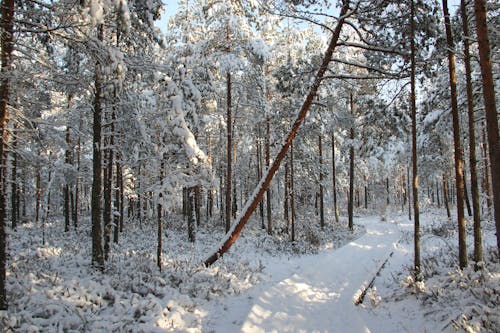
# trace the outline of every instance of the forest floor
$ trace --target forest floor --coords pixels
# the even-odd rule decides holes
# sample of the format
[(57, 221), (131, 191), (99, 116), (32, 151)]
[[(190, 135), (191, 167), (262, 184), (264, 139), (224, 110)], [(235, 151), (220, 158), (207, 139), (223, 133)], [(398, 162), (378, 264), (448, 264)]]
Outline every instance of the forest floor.
[[(483, 221), (485, 262), (477, 273), (472, 267), (458, 271), (455, 224), (446, 218), (443, 210), (423, 209), (421, 217), (422, 241), (423, 282), (414, 282), (411, 273), (413, 254), (413, 223), (397, 212), (382, 221), (379, 215), (356, 216), (354, 232), (349, 231), (344, 220), (337, 224), (331, 223), (323, 230), (316, 226), (317, 216), (305, 216), (298, 220), (298, 240), (292, 245), (285, 233), (270, 236), (260, 229), (257, 219), (249, 224), (230, 251), (212, 267), (206, 269), (199, 263), (223, 235), (221, 226), (203, 225), (198, 228), (196, 243), (189, 243), (181, 220), (166, 224), (161, 272), (156, 265), (156, 231), (154, 223), (127, 227), (118, 244), (114, 244), (104, 272), (97, 271), (90, 265), (91, 249), (89, 220), (83, 221), (78, 231), (63, 232), (63, 222), (58, 218), (41, 225), (25, 223), (9, 235), (8, 285), (9, 311), (0, 311), (0, 332), (305, 332), (484, 332), (497, 332), (500, 325), (500, 266), (495, 248), (495, 231), (493, 222)], [(472, 244), (472, 226), (468, 223), (468, 244)], [(364, 301), (358, 305), (353, 304), (365, 293)]]

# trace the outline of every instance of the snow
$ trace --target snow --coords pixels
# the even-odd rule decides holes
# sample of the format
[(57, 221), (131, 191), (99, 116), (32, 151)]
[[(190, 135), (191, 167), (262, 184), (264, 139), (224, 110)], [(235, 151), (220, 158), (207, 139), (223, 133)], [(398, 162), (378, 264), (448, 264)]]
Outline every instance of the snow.
[[(197, 229), (197, 243), (188, 243), (181, 217), (172, 216), (165, 228), (162, 271), (158, 270), (155, 260), (156, 230), (154, 223), (144, 223), (140, 226), (127, 225), (118, 245), (114, 244), (104, 273), (97, 271), (90, 265), (90, 221), (83, 218), (79, 231), (63, 232), (63, 219), (49, 220), (45, 226), (45, 244), (42, 243), (42, 226), (26, 222), (9, 235), (8, 291), (10, 303), (9, 311), (0, 312), (0, 331), (31, 332), (345, 332), (453, 332), (458, 329), (469, 332), (496, 332), (499, 323), (500, 265), (491, 245), (495, 243), (494, 223), (484, 221), (485, 264), (483, 270), (475, 272), (472, 267), (461, 271), (456, 268), (456, 228), (445, 216), (444, 210), (421, 210), (422, 244), (424, 281), (416, 284), (410, 273), (413, 257), (413, 223), (397, 212), (389, 211), (385, 222), (378, 216), (355, 216), (355, 232), (348, 231), (344, 217), (338, 225), (331, 222), (321, 231), (315, 214), (300, 216), (297, 222), (298, 240), (293, 245), (286, 234), (267, 235), (260, 227), (260, 220), (251, 220), (231, 250), (213, 266), (206, 268), (200, 265), (200, 260), (223, 234), (219, 220), (208, 221)], [(366, 295), (360, 305), (353, 304), (364, 291)]]

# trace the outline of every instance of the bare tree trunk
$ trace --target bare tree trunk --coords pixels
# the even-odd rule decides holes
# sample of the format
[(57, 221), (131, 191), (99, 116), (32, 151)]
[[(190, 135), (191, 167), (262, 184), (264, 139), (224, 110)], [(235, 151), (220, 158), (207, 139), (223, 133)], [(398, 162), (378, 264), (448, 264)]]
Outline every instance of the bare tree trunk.
[(475, 17), (479, 52), (482, 81), (484, 105), (486, 117), (488, 140), (488, 144), (490, 156), (490, 166), (492, 182), (493, 202), (495, 223), (496, 227), (497, 247), (500, 256), (500, 147), (499, 136), (498, 113), (495, 98), (495, 90), (493, 77), (489, 36), (488, 35), (485, 0), (474, 0)]
[(291, 221), (291, 241), (294, 242), (295, 240), (295, 216), (296, 218), (295, 211), (295, 193), (294, 188), (295, 190), (294, 177), (294, 148), (293, 141), (290, 146), (290, 199)]
[(412, 182), (413, 186), (412, 187), (414, 219), (414, 271), (416, 279), (420, 280), (421, 267), (420, 248), (420, 221), (419, 217), (418, 182), (417, 139), (416, 116), (416, 92), (415, 73), (416, 69), (415, 52), (415, 7), (414, 0), (411, 0), (411, 21), (410, 25), (411, 43), (410, 47), (411, 49), (411, 107), (412, 131), (412, 170), (413, 177)]
[(0, 310), (6, 310), (8, 305), (7, 303), (6, 284), (7, 239), (6, 226), (6, 199), (7, 191), (4, 180), (5, 161), (4, 152), (6, 128), (9, 114), (8, 110), (10, 83), (8, 74), (11, 64), (11, 58), (13, 50), (14, 5), (14, 0), (3, 0), (1, 7), (1, 19), (0, 23), (1, 31), (1, 70), (0, 93), (0, 277)]
[[(262, 157), (260, 138), (260, 126), (258, 126), (258, 134), (256, 139), (257, 161), (257, 174), (258, 178), (257, 181), (259, 181), (262, 177), (263, 172), (262, 169), (262, 160), (261, 155)], [(259, 203), (259, 213), (261, 220), (261, 227), (264, 231), (266, 229), (264, 217), (264, 205), (262, 199)]]
[(19, 218), (19, 189), (17, 183), (17, 166), (18, 162), (17, 145), (17, 131), (15, 125), (12, 135), (13, 140), (12, 143), (12, 161), (11, 180), (12, 184), (11, 193), (11, 218), (12, 230), (16, 230)]
[(231, 100), (231, 75), (228, 70), (227, 76), (226, 74), (227, 112), (226, 126), (227, 132), (227, 164), (226, 181), (225, 188), (226, 186), (225, 196), (225, 229), (226, 233), (230, 230), (231, 224), (232, 201), (231, 199), (232, 193), (231, 189), (232, 181), (232, 123)]
[[(272, 217), (271, 194), (271, 191), (269, 186), (266, 192), (266, 204), (267, 226), (267, 231), (270, 236), (273, 232)], [(266, 114), (266, 128), (265, 149), (266, 169), (269, 169), (270, 163), (270, 119), (268, 114)], [(265, 111), (268, 112), (268, 110)]]
[(485, 126), (483, 126), (482, 133), (482, 137), (483, 159), (483, 163), (484, 167), (483, 176), (483, 190), (485, 194), (486, 198), (487, 212), (486, 216), (487, 215), (491, 214), (492, 201), (491, 198), (491, 188), (489, 175), (490, 175), (488, 166), (489, 160), (487, 144), (486, 137)]
[(308, 94), (290, 131), (287, 136), (281, 149), (259, 184), (250, 198), (250, 202), (246, 205), (230, 232), (228, 232), (222, 246), (217, 249), (211, 254), (207, 258), (204, 262), (205, 266), (211, 265), (227, 251), (240, 235), (242, 229), (249, 219), (269, 186), (272, 179), (279, 167), (281, 162), (285, 157), (288, 150), (292, 142), (304, 120), (317, 92), (332, 56), (334, 50), (337, 44), (344, 21), (345, 21), (347, 12), (349, 8), (349, 1), (343, 1), (343, 5), (340, 13), (340, 17), (320, 67)]
[[(95, 69), (95, 92), (94, 101), (93, 124), (93, 178), (91, 204), (92, 232), (92, 263), (101, 270), (104, 270), (104, 256), (102, 244), (102, 239), (101, 204), (100, 199), (102, 191), (101, 166), (101, 127), (102, 107), (101, 103), (102, 85), (101, 65), (97, 61)], [(101, 42), (103, 39), (103, 27), (101, 24), (98, 28), (98, 38)]]
[(333, 132), (331, 136), (332, 152), (332, 177), (333, 197), (333, 207), (335, 216), (335, 220), (337, 224), (339, 221), (339, 214), (337, 204), (337, 196), (336, 175), (335, 154), (335, 141)]
[(320, 225), (323, 230), (325, 225), (324, 208), (324, 203), (323, 182), (323, 160), (322, 141), (322, 137), (320, 133), (318, 142), (319, 144), (319, 166), (320, 170), (319, 177), (319, 197), (320, 219)]
[[(349, 189), (348, 212), (348, 226), (350, 230), (353, 230), (353, 215), (354, 193), (354, 142), (353, 144), (354, 136), (354, 125), (355, 124), (351, 123), (350, 132), (350, 137), (351, 141), (349, 153), (350, 162), (349, 173)], [(352, 119), (351, 122), (354, 122), (353, 113), (353, 97), (351, 92), (350, 97), (350, 110)]]
[[(70, 188), (68, 176), (68, 172), (66, 171), (65, 183), (64, 188), (64, 206), (65, 228), (65, 232), (68, 232), (70, 228)], [(65, 169), (69, 168), (71, 162), (70, 139), (70, 130), (69, 125), (66, 129), (66, 136), (65, 138), (67, 146), (65, 150)]]
[(288, 235), (289, 232), (290, 223), (289, 212), (289, 194), (290, 196), (289, 189), (290, 184), (289, 169), (289, 163), (285, 161), (284, 188), (284, 194), (283, 217), (286, 223), (286, 228), (285, 230)]
[(449, 199), (448, 186), (447, 182), (446, 175), (447, 174), (443, 173), (442, 178), (443, 196), (443, 198), (448, 218), (451, 218), (451, 216), (449, 204)]
[[(162, 207), (163, 193), (160, 191), (158, 199), (157, 208), (157, 265), (161, 273), (162, 270), (162, 236), (163, 232), (162, 213)], [(159, 187), (163, 188), (163, 179), (164, 161), (162, 160), (159, 173), (159, 178), (161, 186)]]
[(476, 153), (474, 108), (473, 99), (472, 74), (470, 60), (469, 40), (470, 36), (468, 23), (468, 19), (465, 0), (461, 0), (461, 10), (462, 24), (464, 52), (464, 61), (466, 76), (466, 89), (467, 95), (468, 117), (469, 152), (469, 164), (471, 176), (471, 185), (473, 213), (474, 227), (474, 261), (477, 263), (483, 260), (482, 249), (482, 236), (480, 215), (479, 194), (478, 188), (477, 167)]
[(458, 228), (459, 256), (459, 264), (461, 268), (465, 268), (467, 265), (466, 238), (466, 229), (464, 213), (464, 180), (462, 160), (463, 160), (460, 136), (459, 117), (458, 110), (455, 63), (454, 45), (451, 28), (450, 18), (447, 5), (447, 0), (442, 0), (448, 49), (449, 74), (450, 78), (451, 102), (453, 121), (454, 150), (455, 164), (456, 190)]

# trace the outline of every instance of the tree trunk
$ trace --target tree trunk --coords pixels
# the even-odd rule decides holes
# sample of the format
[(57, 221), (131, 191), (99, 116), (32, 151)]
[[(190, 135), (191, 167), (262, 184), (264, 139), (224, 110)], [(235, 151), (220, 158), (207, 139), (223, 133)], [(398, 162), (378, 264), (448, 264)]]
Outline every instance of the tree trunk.
[(488, 215), (491, 214), (491, 208), (492, 204), (491, 195), (491, 188), (489, 174), (490, 176), (489, 169), (489, 160), (487, 144), (486, 139), (485, 126), (483, 126), (482, 133), (482, 137), (483, 159), (483, 164), (484, 168), (483, 175), (483, 190), (485, 194), (486, 198), (487, 213), (484, 215)]
[[(266, 110), (266, 128), (265, 147), (266, 173), (269, 168), (270, 164), (270, 119), (268, 113), (267, 115), (268, 110)], [(273, 232), (272, 217), (271, 194), (270, 185), (266, 192), (266, 204), (267, 226), (267, 231), (270, 236)]]
[(353, 215), (354, 193), (354, 141), (353, 143), (354, 137), (354, 126), (353, 121), (354, 123), (353, 112), (353, 97), (351, 92), (350, 97), (350, 111), (352, 119), (351, 118), (350, 136), (351, 142), (349, 152), (350, 165), (349, 170), (349, 189), (348, 212), (348, 226), (350, 230), (353, 230)]
[(12, 161), (11, 180), (12, 184), (11, 193), (11, 218), (12, 230), (16, 230), (19, 218), (19, 189), (17, 183), (17, 164), (18, 160), (17, 147), (17, 136), (16, 125), (14, 128), (12, 135), (13, 140), (12, 143)]
[(66, 134), (65, 141), (66, 139), (65, 160), (65, 173), (64, 198), (64, 208), (65, 228), (65, 232), (68, 232), (70, 228), (70, 190), (69, 177), (67, 169), (69, 169), (71, 161), (70, 138), (70, 129), (68, 125), (66, 129)]
[(491, 53), (487, 25), (487, 21), (485, 4), (485, 0), (474, 0), (474, 4), (476, 24), (482, 81), (484, 105), (486, 117), (488, 140), (488, 144), (490, 156), (490, 166), (492, 182), (494, 215), (496, 228), (497, 248), (500, 258), (500, 148), (499, 135), (498, 116), (495, 98), (495, 90), (492, 69)]
[(295, 216), (296, 218), (295, 211), (295, 194), (294, 190), (295, 186), (294, 181), (294, 148), (293, 141), (290, 146), (290, 199), (291, 221), (291, 241), (294, 242), (295, 240)]
[(471, 176), (471, 186), (473, 211), (474, 229), (474, 261), (477, 263), (483, 260), (482, 249), (482, 236), (480, 214), (479, 196), (477, 172), (476, 147), (475, 136), (475, 120), (473, 99), (474, 99), (472, 83), (472, 74), (470, 59), (469, 41), (470, 37), (466, 7), (466, 0), (461, 0), (461, 10), (463, 38), (464, 52), (464, 61), (466, 76), (466, 89), (467, 95), (468, 117), (469, 152), (469, 164)]
[(73, 221), (74, 229), (77, 230), (78, 224), (79, 203), (80, 203), (79, 191), (80, 183), (79, 181), (81, 168), (81, 139), (79, 134), (77, 149), (77, 173), (75, 183), (74, 205), (73, 216)]
[(0, 93), (0, 310), (7, 310), (6, 280), (7, 243), (6, 222), (6, 200), (7, 190), (5, 187), (4, 176), (5, 164), (4, 151), (5, 141), (4, 139), (8, 117), (9, 92), (10, 86), (8, 71), (10, 70), (13, 47), (14, 6), (14, 0), (3, 0), (1, 7), (1, 19), (0, 23), (1, 31), (1, 70)]
[(448, 218), (451, 218), (449, 203), (448, 184), (447, 183), (446, 175), (447, 174), (443, 173), (442, 178), (443, 197), (443, 198)]
[(231, 94), (231, 75), (228, 70), (228, 73), (226, 74), (227, 112), (226, 125), (227, 135), (227, 166), (225, 190), (225, 229), (226, 233), (230, 230), (231, 224), (232, 201), (231, 199), (232, 193), (231, 189), (232, 181), (232, 129)]
[(337, 224), (339, 221), (339, 214), (337, 204), (337, 197), (336, 178), (336, 174), (335, 153), (335, 142), (334, 135), (333, 132), (331, 136), (332, 152), (332, 177), (333, 197), (333, 207), (335, 216), (335, 220)]
[(421, 267), (420, 248), (420, 221), (419, 216), (418, 185), (417, 137), (416, 118), (416, 92), (415, 73), (416, 69), (415, 50), (415, 7), (414, 0), (411, 0), (411, 20), (410, 27), (411, 43), (410, 47), (411, 55), (411, 108), (412, 130), (412, 178), (413, 200), (414, 222), (414, 271), (416, 280), (420, 280)]
[(320, 133), (318, 142), (319, 144), (319, 166), (320, 170), (319, 177), (319, 197), (320, 219), (320, 225), (323, 230), (325, 225), (324, 208), (324, 203), (323, 182), (323, 162), (322, 141), (322, 137)]
[(290, 197), (289, 188), (290, 184), (289, 169), (289, 163), (285, 161), (284, 188), (284, 192), (283, 217), (285, 221), (286, 225), (285, 231), (288, 235), (289, 231), (290, 224), (289, 211), (289, 195)]
[(119, 241), (120, 223), (121, 214), (120, 209), (121, 202), (120, 187), (120, 164), (117, 160), (115, 164), (116, 171), (114, 195), (114, 203), (113, 222), (114, 226), (113, 233), (113, 241), (116, 245)]
[(346, 15), (349, 8), (349, 1), (344, 1), (340, 12), (340, 16), (332, 37), (318, 72), (307, 96), (291, 129), (287, 136), (283, 145), (272, 164), (263, 177), (239, 217), (230, 232), (228, 232), (221, 246), (208, 256), (204, 262), (205, 266), (211, 265), (227, 251), (239, 236), (243, 227), (247, 223), (253, 212), (269, 186), (272, 179), (279, 167), (281, 162), (285, 157), (288, 150), (291, 144), (306, 116), (320, 85), (340, 36), (341, 29), (346, 18)]
[[(472, 210), (469, 198), (467, 184), (466, 169), (464, 166), (463, 171), (463, 176), (464, 192), (464, 196), (465, 204), (467, 211), (468, 217), (473, 216), (472, 211)], [(463, 166), (465, 164), (463, 160), (462, 163)]]
[(194, 243), (195, 241), (195, 229), (196, 225), (195, 208), (195, 192), (194, 187), (190, 187), (186, 189), (187, 205), (187, 209), (188, 231), (188, 238), (190, 242)]
[[(261, 159), (262, 153), (261, 149), (260, 136), (260, 126), (258, 126), (258, 132), (256, 140), (257, 160), (257, 178), (258, 176), (257, 183), (261, 179), (263, 174), (262, 165), (262, 157)], [(264, 231), (266, 229), (264, 215), (264, 205), (262, 199), (259, 203), (259, 213), (261, 220), (261, 227)]]
[[(37, 225), (40, 219), (40, 215), (41, 195), (41, 176), (40, 167), (38, 167), (36, 171), (36, 194), (35, 213), (35, 222)], [(40, 151), (38, 151), (38, 156), (40, 156)]]
[(455, 162), (456, 192), (456, 201), (458, 225), (459, 261), (460, 268), (465, 268), (467, 265), (466, 238), (466, 229), (464, 213), (464, 181), (462, 160), (463, 161), (460, 133), (457, 95), (454, 46), (451, 27), (450, 18), (447, 5), (447, 0), (442, 0), (448, 49), (449, 74), (450, 78), (451, 102), (453, 121), (454, 153)]
[[(93, 124), (93, 178), (92, 187), (91, 208), (92, 230), (92, 263), (101, 270), (104, 270), (104, 259), (102, 243), (101, 206), (100, 200), (102, 191), (101, 166), (101, 137), (102, 95), (102, 83), (101, 65), (97, 61), (95, 69), (95, 92), (94, 101)], [(98, 38), (101, 42), (103, 39), (103, 27), (101, 24), (98, 28)]]

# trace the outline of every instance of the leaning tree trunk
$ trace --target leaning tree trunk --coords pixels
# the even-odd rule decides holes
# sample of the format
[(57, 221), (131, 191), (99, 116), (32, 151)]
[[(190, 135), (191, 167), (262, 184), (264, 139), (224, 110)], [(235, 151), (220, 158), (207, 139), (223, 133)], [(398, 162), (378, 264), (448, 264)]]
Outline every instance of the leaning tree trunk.
[(1, 73), (2, 75), (0, 83), (0, 310), (7, 310), (6, 283), (6, 262), (7, 258), (6, 253), (7, 238), (6, 227), (6, 200), (7, 190), (5, 186), (4, 177), (5, 160), (4, 157), (4, 137), (6, 130), (8, 115), (9, 92), (10, 84), (7, 72), (10, 70), (13, 47), (14, 6), (14, 0), (3, 0), (1, 4), (1, 19), (0, 23), (1, 31)]
[(461, 268), (465, 268), (467, 265), (466, 238), (466, 229), (464, 213), (464, 186), (462, 147), (461, 147), (459, 122), (457, 90), (455, 63), (454, 45), (449, 14), (447, 4), (447, 0), (442, 1), (443, 8), (447, 41), (448, 49), (449, 75), (451, 94), (451, 102), (453, 122), (454, 151), (455, 167), (457, 212), (458, 228), (459, 258), (459, 264)]
[(417, 139), (416, 116), (416, 90), (415, 75), (416, 69), (415, 67), (416, 63), (415, 58), (415, 5), (413, 0), (411, 2), (411, 21), (410, 26), (411, 42), (410, 46), (411, 56), (411, 107), (412, 131), (412, 170), (413, 172), (412, 187), (414, 219), (414, 272), (417, 279), (420, 279), (421, 268), (420, 247), (420, 223), (419, 216), (418, 183)]
[(333, 52), (337, 45), (342, 27), (344, 23), (349, 6), (349, 1), (345, 0), (343, 4), (340, 14), (339, 20), (336, 26), (322, 62), (314, 81), (306, 98), (289, 133), (288, 134), (282, 147), (272, 164), (263, 177), (238, 218), (229, 232), (227, 233), (222, 245), (206, 258), (204, 262), (205, 266), (211, 265), (227, 251), (239, 236), (244, 226), (248, 221), (269, 186), (271, 181), (279, 167), (295, 137), (305, 118), (322, 81), (331, 59)]
[(485, 0), (474, 0), (474, 4), (476, 24), (482, 81), (484, 105), (485, 110), (488, 136), (488, 142), (490, 157), (490, 166), (492, 182), (494, 215), (496, 228), (497, 248), (500, 258), (500, 149), (499, 134), (498, 117), (495, 98), (495, 90), (492, 72), (492, 64), (489, 38), (488, 33)]

